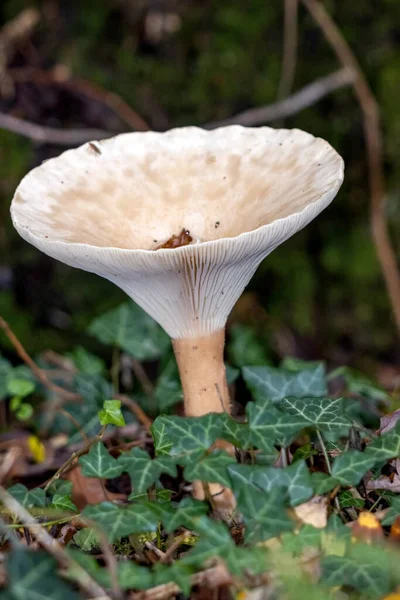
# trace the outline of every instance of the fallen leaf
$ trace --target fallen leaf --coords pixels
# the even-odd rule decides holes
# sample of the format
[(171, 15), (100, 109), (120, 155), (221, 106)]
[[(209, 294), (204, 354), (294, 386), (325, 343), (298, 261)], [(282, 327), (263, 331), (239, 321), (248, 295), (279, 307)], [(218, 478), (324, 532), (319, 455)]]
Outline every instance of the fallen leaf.
[(85, 477), (82, 473), (81, 467), (78, 465), (66, 474), (65, 478), (72, 482), (73, 487), (72, 492), (72, 500), (79, 510), (82, 510), (87, 504), (95, 504), (106, 501), (121, 499), (126, 499), (126, 495), (113, 493), (108, 491), (105, 486), (104, 480), (93, 478)]
[(380, 428), (377, 432), (381, 435), (384, 434), (393, 429), (400, 418), (400, 409), (398, 409), (393, 412), (389, 414), (383, 416), (380, 420)]
[(324, 528), (327, 524), (327, 499), (323, 496), (314, 496), (312, 499), (294, 508), (295, 515), (302, 523), (311, 525), (316, 528)]
[(369, 544), (379, 541), (384, 539), (384, 532), (381, 524), (377, 517), (373, 513), (366, 511), (360, 513), (358, 520), (351, 524), (352, 534), (353, 539)]
[(46, 450), (44, 445), (39, 438), (34, 435), (30, 435), (27, 440), (28, 447), (32, 456), (37, 463), (43, 463), (46, 459)]
[(393, 542), (397, 544), (400, 544), (400, 516), (397, 516), (395, 520), (391, 526), (390, 530), (389, 539), (392, 543)]
[(388, 490), (394, 493), (400, 493), (400, 477), (396, 472), (394, 475), (389, 477), (387, 476), (382, 476), (375, 480), (369, 481), (366, 486), (367, 491), (380, 490)]
[(76, 527), (70, 523), (66, 523), (61, 529), (57, 537), (57, 540), (63, 545), (67, 545), (69, 542), (73, 537), (77, 531)]

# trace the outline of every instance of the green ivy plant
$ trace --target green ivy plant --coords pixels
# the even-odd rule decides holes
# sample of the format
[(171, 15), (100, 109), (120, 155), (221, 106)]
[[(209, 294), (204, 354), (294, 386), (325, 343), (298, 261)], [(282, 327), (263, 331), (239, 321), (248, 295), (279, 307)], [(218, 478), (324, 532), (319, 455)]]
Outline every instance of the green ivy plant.
[[(71, 455), (69, 466), (76, 460), (86, 481), (101, 480), (104, 487), (125, 479), (131, 490), (122, 498), (77, 507), (71, 482), (55, 475), (47, 484), (34, 487), (16, 482), (7, 491), (56, 537), (64, 525), (74, 530), (63, 550), (112, 598), (140, 598), (140, 590), (167, 589), (189, 596), (205, 569), (222, 569), (232, 598), (248, 589), (261, 588), (276, 598), (382, 599), (400, 588), (399, 557), (393, 530), (400, 515), (400, 496), (385, 483), (368, 491), (368, 483), (393, 479), (396, 458), (400, 458), (400, 420), (379, 435), (376, 415), (383, 406), (395, 405), (396, 400), (363, 375), (342, 369), (328, 373), (323, 362), (305, 362), (289, 357), (279, 366), (257, 363), (230, 368), (230, 383), (242, 381), (250, 397), (240, 418), (214, 413), (196, 419), (179, 416), (172, 410), (182, 397), (169, 346), (158, 326), (136, 307), (125, 304), (95, 320), (88, 331), (101, 342), (140, 361), (159, 361), (151, 399), (146, 396), (138, 381), (128, 393), (132, 401), (160, 407), (149, 431), (137, 424), (138, 437), (112, 448), (108, 440), (136, 421), (107, 379), (105, 363), (82, 348), (67, 353), (72, 365), (69, 389), (82, 397), (83, 403), (66, 402), (63, 408), (73, 419), (58, 414), (48, 427), (50, 438), (62, 431), (68, 435), (68, 449), (81, 444), (81, 450)], [(2, 546), (10, 541), (5, 563), (6, 578), (0, 598), (64, 599), (87, 597), (82, 585), (82, 572), (60, 565), (46, 552), (19, 543), (17, 533), (23, 524), (3, 505)], [(20, 408), (34, 391), (38, 397), (49, 394), (31, 374), (0, 358), (0, 399), (12, 407), (20, 397)], [(214, 510), (212, 496), (201, 502), (190, 497), (190, 483), (196, 480), (223, 485), (233, 491), (238, 507), (226, 522)], [(38, 417), (30, 427), (38, 437), (46, 416), (33, 401), (32, 412)], [(358, 518), (368, 513), (380, 535), (375, 542)], [(105, 543), (117, 557), (114, 575), (102, 559)], [(243, 329), (243, 344), (258, 344), (251, 356), (261, 356), (260, 341)], [(236, 456), (226, 453), (218, 444), (221, 439), (235, 446)], [(233, 357), (239, 353), (241, 329), (235, 330)], [(331, 384), (341, 379), (342, 395), (331, 394)], [(148, 550), (157, 553), (149, 560)]]

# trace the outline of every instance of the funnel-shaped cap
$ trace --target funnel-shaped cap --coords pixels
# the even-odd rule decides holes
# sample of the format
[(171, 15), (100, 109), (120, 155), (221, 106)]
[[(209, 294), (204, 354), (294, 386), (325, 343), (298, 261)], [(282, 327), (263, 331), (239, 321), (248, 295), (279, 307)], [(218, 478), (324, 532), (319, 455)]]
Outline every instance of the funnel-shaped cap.
[[(11, 211), (14, 224), (23, 238), (47, 254), (65, 263), (100, 275), (115, 283), (161, 324), (172, 338), (194, 337), (211, 333), (223, 327), (230, 311), (259, 264), (271, 251), (317, 216), (334, 198), (343, 180), (343, 161), (328, 143), (299, 130), (276, 130), (266, 127), (254, 129), (230, 126), (210, 131), (189, 127), (158, 133), (150, 132), (125, 134), (99, 142), (88, 143), (48, 161), (28, 174), (20, 184), (13, 200)], [(172, 249), (155, 249), (183, 230), (188, 230), (193, 241), (188, 245)]]

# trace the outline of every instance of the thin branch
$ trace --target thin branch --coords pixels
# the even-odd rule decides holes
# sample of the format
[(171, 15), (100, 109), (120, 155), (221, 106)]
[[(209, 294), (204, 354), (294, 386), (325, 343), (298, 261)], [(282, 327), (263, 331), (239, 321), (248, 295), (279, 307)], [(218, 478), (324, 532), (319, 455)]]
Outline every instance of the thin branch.
[(254, 126), (273, 121), (277, 119), (289, 117), (313, 105), (324, 97), (337, 90), (351, 85), (354, 81), (354, 76), (351, 69), (345, 68), (337, 71), (329, 75), (316, 80), (281, 102), (277, 102), (267, 106), (250, 109), (225, 120), (213, 122), (204, 125), (205, 129), (210, 129), (231, 124), (240, 124), (246, 126)]
[[(192, 585), (204, 586), (210, 589), (215, 589), (224, 586), (228, 586), (232, 584), (233, 578), (223, 563), (221, 563), (216, 566), (194, 574), (191, 579)], [(161, 585), (142, 592), (136, 592), (129, 595), (129, 600), (165, 600), (181, 592), (181, 590), (177, 584), (171, 582), (166, 584)]]
[(122, 404), (128, 407), (142, 425), (149, 431), (151, 424), (152, 426), (152, 421), (146, 414), (140, 406), (134, 400), (127, 396), (122, 394), (114, 394), (115, 399), (120, 400)]
[(379, 107), (356, 57), (336, 24), (326, 10), (321, 2), (317, 0), (301, 0), (321, 30), (342, 65), (354, 73), (353, 88), (363, 115), (364, 132), (367, 149), (369, 184), (370, 188), (370, 212), (372, 235), (390, 299), (397, 327), (400, 333), (400, 272), (397, 265), (396, 256), (390, 241), (385, 215), (385, 183), (383, 166), (382, 137), (380, 123)]
[(102, 587), (68, 554), (65, 551), (58, 541), (49, 535), (48, 533), (22, 505), (0, 485), (0, 500), (9, 511), (18, 518), (18, 519), (30, 532), (46, 550), (50, 554), (51, 554), (62, 567), (73, 569), (77, 576), (77, 581), (80, 587), (92, 598), (101, 597), (110, 600), (110, 598)]
[(105, 431), (107, 426), (105, 424), (96, 436), (94, 437), (87, 443), (78, 451), (72, 453), (65, 463), (61, 466), (45, 485), (44, 490), (47, 491), (51, 486), (56, 481), (72, 466), (76, 459), (83, 455), (87, 453), (94, 444), (95, 443), (101, 440)]
[(82, 144), (89, 141), (103, 139), (111, 137), (116, 134), (100, 129), (61, 129), (44, 126), (20, 119), (11, 115), (0, 113), (0, 128), (6, 130), (16, 133), (37, 142), (63, 146), (73, 146)]
[(284, 31), (283, 52), (281, 76), (278, 89), (277, 100), (282, 101), (291, 93), (293, 86), (296, 68), (297, 60), (298, 32), (298, 0), (284, 0)]
[(63, 65), (58, 65), (49, 71), (45, 71), (29, 68), (18, 68), (9, 70), (9, 74), (14, 82), (32, 82), (43, 85), (50, 85), (55, 84), (70, 90), (75, 93), (81, 94), (105, 105), (110, 109), (125, 123), (132, 129), (138, 131), (145, 131), (151, 129), (146, 121), (125, 101), (117, 94), (106, 89), (99, 85), (81, 78), (69, 76), (68, 69)]
[(18, 355), (28, 366), (37, 378), (46, 388), (67, 400), (72, 401), (80, 400), (80, 396), (77, 394), (64, 389), (50, 381), (45, 373), (33, 360), (29, 355), (6, 321), (0, 316), (0, 329), (2, 329), (9, 340), (14, 347)]
[(154, 390), (154, 386), (141, 363), (137, 359), (133, 358), (131, 360), (131, 364), (133, 372), (137, 379), (140, 383), (143, 389), (147, 396), (152, 397)]
[(3, 26), (0, 31), (0, 39), (1, 53), (8, 57), (13, 50), (16, 44), (22, 39), (28, 37), (41, 18), (38, 10), (34, 8), (26, 8), (14, 18)]

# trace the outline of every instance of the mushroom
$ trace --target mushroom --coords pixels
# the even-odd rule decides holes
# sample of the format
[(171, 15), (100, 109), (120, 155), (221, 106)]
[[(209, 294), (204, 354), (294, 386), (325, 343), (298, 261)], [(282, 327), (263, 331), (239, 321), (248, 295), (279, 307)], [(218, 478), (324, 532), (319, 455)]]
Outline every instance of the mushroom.
[[(328, 143), (300, 130), (276, 130), (268, 127), (250, 128), (229, 126), (209, 131), (194, 127), (177, 128), (164, 133), (146, 132), (125, 134), (70, 150), (32, 170), (20, 183), (12, 203), (11, 212), (14, 225), (23, 238), (47, 254), (67, 264), (103, 276), (120, 287), (164, 328), (172, 339), (183, 388), (185, 415), (195, 417), (212, 412), (230, 412), (230, 404), (223, 357), (226, 320), (232, 308), (262, 260), (279, 245), (310, 222), (333, 200), (343, 180), (343, 160)], [(199, 486), (195, 495), (202, 496)]]

